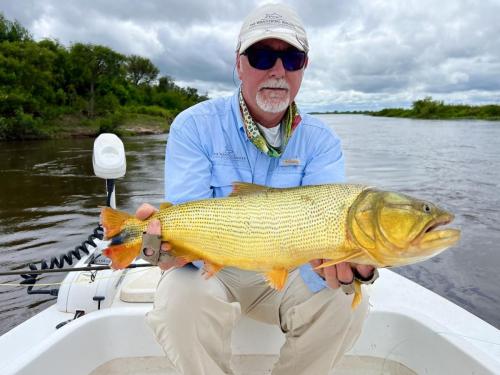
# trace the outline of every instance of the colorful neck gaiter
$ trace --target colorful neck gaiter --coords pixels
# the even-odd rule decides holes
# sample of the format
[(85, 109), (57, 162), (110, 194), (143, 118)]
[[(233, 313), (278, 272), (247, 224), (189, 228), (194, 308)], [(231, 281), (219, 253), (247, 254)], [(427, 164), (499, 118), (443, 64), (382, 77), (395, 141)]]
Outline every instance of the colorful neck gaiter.
[(243, 97), (241, 89), (240, 88), (239, 99), (240, 107), (243, 118), (243, 124), (247, 135), (250, 141), (261, 151), (271, 157), (279, 158), (286, 147), (286, 146), (293, 132), (301, 120), (301, 118), (296, 105), (294, 102), (290, 105), (281, 123), (281, 127), (280, 129), (282, 142), (280, 147), (276, 148), (270, 145), (260, 131), (249, 112)]

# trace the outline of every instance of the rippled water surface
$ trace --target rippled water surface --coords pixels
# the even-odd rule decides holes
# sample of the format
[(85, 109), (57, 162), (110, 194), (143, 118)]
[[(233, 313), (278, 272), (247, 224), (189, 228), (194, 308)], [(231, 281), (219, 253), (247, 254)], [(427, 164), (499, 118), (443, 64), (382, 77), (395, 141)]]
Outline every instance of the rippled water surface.
[[(435, 291), (496, 326), (500, 328), (500, 146), (500, 123), (477, 121), (427, 121), (336, 115), (323, 115), (322, 119), (334, 128), (343, 141), (349, 182), (365, 183), (403, 192), (433, 201), (456, 213), (456, 225), (462, 229), (462, 240), (457, 247), (423, 263), (395, 269), (400, 273)], [(2, 271), (24, 268), (27, 264), (70, 250), (84, 240), (96, 225), (98, 218), (98, 206), (105, 203), (105, 187), (103, 181), (93, 176), (91, 161), (93, 140), (88, 139), (11, 143), (0, 143), (0, 262)], [(127, 176), (117, 182), (118, 206), (132, 212), (143, 201), (160, 204), (163, 193), (163, 160), (166, 135), (124, 139), (127, 156)], [(54, 297), (26, 295), (24, 287), (0, 285), (0, 333), (5, 332), (54, 302)], [(19, 283), (18, 277), (0, 277), (0, 283)], [(41, 279), (47, 283), (60, 281), (63, 276), (46, 276)]]

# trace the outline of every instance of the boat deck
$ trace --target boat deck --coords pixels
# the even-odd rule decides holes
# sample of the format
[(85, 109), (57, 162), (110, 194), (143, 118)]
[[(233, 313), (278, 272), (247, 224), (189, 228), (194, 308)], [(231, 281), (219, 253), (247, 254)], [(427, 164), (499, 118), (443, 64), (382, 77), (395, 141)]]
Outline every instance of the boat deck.
[[(151, 302), (159, 276), (158, 268), (146, 271), (130, 273), (125, 277), (120, 273), (113, 274), (113, 278), (101, 278), (96, 284), (84, 279), (79, 283), (64, 284), (73, 288), (71, 293), (60, 292), (58, 302), (2, 336), (0, 340), (0, 371), (2, 375), (25, 375), (42, 374), (65, 375), (137, 375), (176, 374), (143, 318), (152, 307)], [(380, 270), (381, 276), (371, 291), (371, 309), (360, 337), (343, 361), (331, 374), (336, 375), (364, 375), (465, 374), (500, 375), (500, 334), (498, 330), (444, 299), (388, 270)], [(243, 316), (235, 327), (232, 338), (234, 375), (270, 374), (285, 337), (278, 327), (264, 324)], [(116, 293), (108, 293), (107, 305), (97, 311), (93, 297), (114, 286)], [(75, 309), (87, 311), (82, 317), (72, 321)], [(55, 328), (60, 322), (70, 322), (59, 329)]]
[[(170, 365), (167, 359), (163, 357), (141, 357), (137, 358), (122, 358), (109, 361), (93, 371), (90, 375), (173, 375), (178, 374)], [(346, 356), (339, 366), (330, 374), (335, 375), (416, 375), (416, 373), (403, 365), (395, 361), (372, 357), (362, 356)], [(271, 374), (271, 370), (278, 357), (275, 355), (235, 355), (233, 358), (233, 368), (236, 375), (263, 375)]]

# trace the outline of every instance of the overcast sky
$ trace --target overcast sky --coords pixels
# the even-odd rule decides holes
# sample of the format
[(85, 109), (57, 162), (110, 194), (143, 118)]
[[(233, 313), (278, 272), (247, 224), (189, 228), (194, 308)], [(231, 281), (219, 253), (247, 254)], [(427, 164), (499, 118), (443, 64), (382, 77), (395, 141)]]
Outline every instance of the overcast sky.
[[(289, 0), (303, 18), (309, 36), (310, 60), (297, 101), (303, 111), (372, 109), (410, 105), (412, 101), (428, 96), (445, 101), (475, 104), (500, 102), (500, 0)], [(0, 0), (0, 10), (9, 19), (16, 19), (29, 29), (35, 39), (53, 38), (68, 46), (73, 42), (103, 44), (125, 54), (137, 54), (150, 58), (163, 74), (173, 77), (179, 85), (194, 87), (212, 97), (230, 94), (238, 87), (236, 73), (233, 79), (236, 40), (243, 18), (256, 6), (270, 1), (186, 0)]]

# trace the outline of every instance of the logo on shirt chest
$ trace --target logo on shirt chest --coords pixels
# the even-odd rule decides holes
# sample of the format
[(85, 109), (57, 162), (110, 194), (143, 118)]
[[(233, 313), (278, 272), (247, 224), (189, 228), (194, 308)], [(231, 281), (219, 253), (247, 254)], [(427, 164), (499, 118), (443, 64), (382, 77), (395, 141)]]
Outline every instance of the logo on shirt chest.
[(244, 161), (246, 157), (239, 155), (235, 154), (233, 150), (231, 149), (226, 148), (226, 149), (222, 151), (215, 152), (211, 155), (212, 160), (225, 160)]

